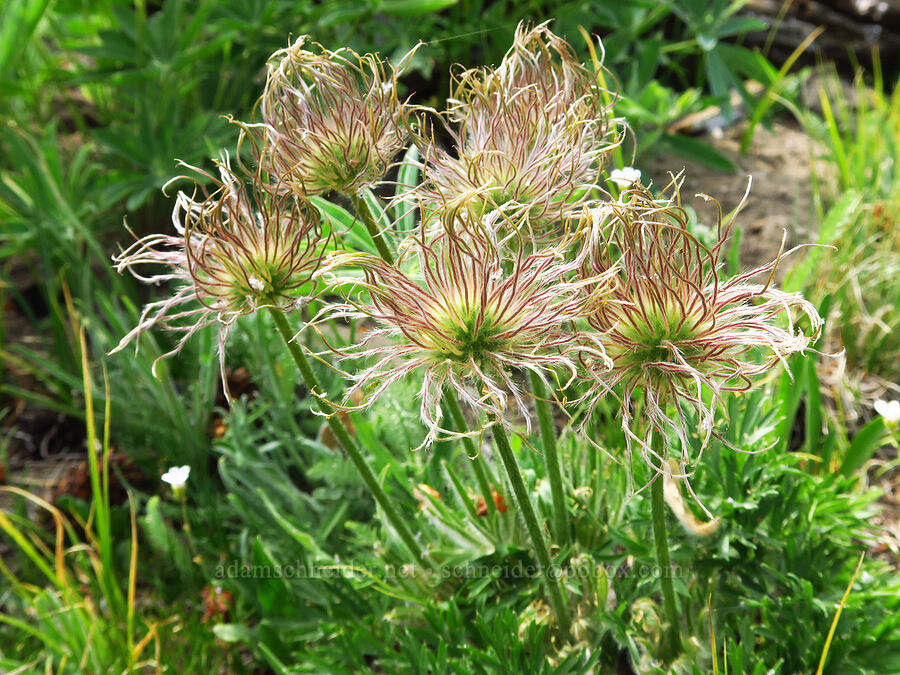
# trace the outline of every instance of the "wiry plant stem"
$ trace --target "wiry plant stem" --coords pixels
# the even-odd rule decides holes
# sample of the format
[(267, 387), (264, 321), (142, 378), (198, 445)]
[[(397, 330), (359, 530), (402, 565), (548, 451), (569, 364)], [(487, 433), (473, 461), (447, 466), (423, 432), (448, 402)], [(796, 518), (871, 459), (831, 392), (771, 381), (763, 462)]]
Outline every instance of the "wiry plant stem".
[[(357, 195), (353, 195), (351, 199), (357, 214), (364, 223), (370, 236), (378, 251), (381, 258), (388, 264), (393, 265), (394, 261), (393, 257), (365, 199)], [(496, 509), (483, 459), (469, 436), (462, 438), (467, 454), (471, 459), (474, 471), (489, 514), (494, 514)], [(459, 431), (464, 431), (467, 427), (457, 396), (454, 392), (448, 392), (446, 398), (449, 410), (454, 423)]]
[(534, 398), (539, 424), (544, 453), (544, 459), (551, 490), (554, 514), (554, 532), (556, 540), (562, 547), (568, 545), (570, 538), (565, 495), (556, 443), (555, 429), (552, 417), (552, 410), (546, 398), (546, 389), (542, 380), (535, 372), (531, 371), (530, 376), (532, 393)]
[[(478, 484), (483, 496), (488, 513), (492, 515), (497, 511), (490, 488), (490, 483), (484, 463), (484, 457), (477, 449), (471, 438), (466, 436), (462, 438), (466, 452), (472, 463)], [(448, 391), (445, 400), (457, 431), (464, 432), (467, 426), (455, 392)]]
[(389, 264), (393, 265), (394, 259), (379, 225), (375, 220), (367, 203), (364, 198), (354, 194), (350, 197), (357, 215), (363, 222), (372, 240), (378, 251), (380, 257)]
[[(591, 486), (591, 494), (589, 499), (590, 509), (590, 513), (596, 513), (596, 507), (600, 491), (600, 484), (599, 469), (597, 465), (597, 460), (599, 451), (594, 444), (590, 443), (585, 447), (588, 453), (587, 462), (587, 478), (586, 483)], [(599, 443), (602, 437), (600, 424), (599, 420), (595, 420), (594, 427), (594, 438), (595, 442)]]
[[(651, 485), (652, 524), (658, 565), (660, 569), (660, 580), (663, 596), (664, 613), (669, 625), (663, 634), (662, 654), (665, 661), (669, 662), (678, 652), (680, 643), (679, 630), (680, 617), (678, 611), (671, 574), (670, 560), (665, 520), (664, 481), (661, 473), (663, 469), (662, 460), (651, 456), (651, 463), (659, 473)], [(661, 459), (664, 455), (665, 447), (661, 432), (654, 432), (652, 440), (652, 449)]]
[[(326, 419), (336, 439), (351, 459), (363, 480), (389, 521), (418, 562), (431, 566), (431, 561), (425, 554), (379, 483), (375, 474), (364, 458), (362, 453), (348, 431), (335, 413), (331, 406), (319, 397), (315, 397), (319, 408), (326, 415)], [(283, 312), (271, 309), (270, 313), (288, 349), (308, 388), (313, 392), (321, 393), (321, 387), (302, 348), (293, 339), (293, 334)]]
[(549, 549), (525, 484), (515, 455), (511, 448), (504, 426), (495, 416), (491, 415), (492, 429), (496, 444), (511, 484), (521, 513), (525, 521), (544, 579), (552, 607), (556, 616), (561, 635), (567, 636), (571, 622), (570, 610), (567, 599), (559, 578), (555, 573)]

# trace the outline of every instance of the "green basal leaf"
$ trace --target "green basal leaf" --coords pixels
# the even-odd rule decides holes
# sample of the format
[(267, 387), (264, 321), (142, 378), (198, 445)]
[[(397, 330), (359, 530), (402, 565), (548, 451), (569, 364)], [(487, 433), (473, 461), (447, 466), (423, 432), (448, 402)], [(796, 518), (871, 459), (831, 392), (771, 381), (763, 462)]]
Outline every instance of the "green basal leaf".
[(855, 435), (846, 451), (839, 470), (841, 475), (850, 476), (861, 468), (881, 446), (884, 439), (886, 430), (883, 419), (879, 416), (872, 420)]
[(659, 142), (666, 145), (675, 153), (687, 159), (693, 160), (715, 169), (726, 172), (737, 172), (737, 167), (726, 156), (709, 145), (697, 139), (687, 136), (670, 134), (666, 133), (661, 137)]

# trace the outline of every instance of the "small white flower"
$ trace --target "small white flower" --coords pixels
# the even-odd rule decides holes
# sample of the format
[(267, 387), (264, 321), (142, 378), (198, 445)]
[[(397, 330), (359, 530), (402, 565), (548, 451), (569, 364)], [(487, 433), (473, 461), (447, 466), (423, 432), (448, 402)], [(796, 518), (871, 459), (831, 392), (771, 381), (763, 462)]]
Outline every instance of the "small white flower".
[(171, 485), (172, 489), (177, 492), (184, 490), (185, 485), (190, 473), (190, 466), (184, 465), (186, 466), (172, 467), (160, 477), (163, 481)]
[(875, 411), (883, 417), (886, 424), (893, 425), (900, 423), (900, 401), (896, 400), (887, 401), (883, 400), (876, 400), (874, 405)]
[(263, 292), (266, 286), (264, 282), (256, 277), (251, 275), (248, 279), (248, 282), (251, 288), (257, 292)]
[(394, 85), (392, 81), (386, 81), (381, 83), (381, 87), (383, 94), (390, 94), (393, 89)]
[(626, 167), (622, 169), (615, 169), (611, 171), (609, 179), (621, 188), (627, 188), (631, 186), (635, 183), (639, 183), (641, 178), (641, 171), (632, 167)]

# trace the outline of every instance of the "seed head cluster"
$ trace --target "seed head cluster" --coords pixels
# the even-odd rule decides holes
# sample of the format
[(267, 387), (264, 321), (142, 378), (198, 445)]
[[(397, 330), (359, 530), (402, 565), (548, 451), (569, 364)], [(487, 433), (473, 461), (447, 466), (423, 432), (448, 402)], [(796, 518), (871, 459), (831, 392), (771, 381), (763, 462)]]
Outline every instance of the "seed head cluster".
[[(142, 238), (116, 259), (116, 266), (149, 283), (175, 282), (174, 294), (145, 306), (137, 327), (124, 337), (117, 351), (155, 324), (181, 334), (172, 354), (202, 326), (220, 325), (220, 359), (229, 328), (238, 317), (264, 307), (291, 313), (304, 299), (326, 288), (344, 300), (328, 303), (309, 325), (353, 317), (366, 333), (358, 345), (328, 344), (340, 362), (353, 365), (340, 409), (366, 408), (400, 378), (417, 379), (426, 445), (445, 435), (461, 435), (442, 421), (442, 398), (449, 394), (464, 402), (479, 421), (474, 433), (516, 415), (530, 431), (532, 411), (522, 376), (530, 371), (587, 421), (603, 396), (617, 398), (630, 449), (636, 442), (649, 459), (648, 431), (687, 440), (688, 419), (694, 414), (709, 439), (726, 392), (742, 390), (788, 355), (808, 349), (821, 328), (821, 318), (802, 297), (775, 289), (770, 281), (778, 260), (727, 279), (721, 262), (733, 222), (719, 217), (714, 244), (705, 247), (691, 232), (674, 182), (660, 195), (641, 183), (639, 171), (619, 167), (605, 175), (611, 151), (621, 142), (623, 123), (611, 116), (611, 100), (599, 68), (582, 65), (571, 47), (545, 25), (517, 28), (512, 46), (498, 67), (455, 71), (451, 96), (444, 113), (416, 107), (398, 98), (398, 78), (409, 58), (397, 70), (373, 54), (326, 50), (303, 37), (272, 56), (258, 110), (262, 121), (242, 126), (242, 138), (250, 137), (256, 168), (235, 170), (220, 161), (217, 175), (196, 169), (194, 193), (178, 192), (173, 215), (175, 234)], [(416, 206), (417, 228), (401, 242), (392, 227), (366, 225), (394, 249), (382, 258), (354, 249), (353, 239), (331, 239), (309, 197), (337, 192), (353, 198), (381, 180), (412, 139), (421, 160), (409, 168), (421, 179), (395, 198)], [(449, 132), (450, 148), (436, 142), (435, 124)], [(603, 190), (605, 176), (621, 188), (615, 198)], [(136, 270), (148, 263), (163, 267), (145, 276)], [(668, 467), (664, 457), (652, 457), (654, 465)]]

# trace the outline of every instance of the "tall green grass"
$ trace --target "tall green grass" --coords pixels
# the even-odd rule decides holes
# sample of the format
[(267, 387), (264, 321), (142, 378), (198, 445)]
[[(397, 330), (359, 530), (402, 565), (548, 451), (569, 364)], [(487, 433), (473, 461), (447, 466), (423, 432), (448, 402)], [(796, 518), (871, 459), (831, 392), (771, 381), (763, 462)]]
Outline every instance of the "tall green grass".
[(900, 270), (900, 173), (896, 159), (900, 150), (900, 94), (897, 87), (889, 87), (883, 81), (877, 52), (871, 75), (859, 70), (851, 86), (844, 87), (835, 72), (826, 71), (816, 91), (821, 113), (808, 110), (796, 112), (819, 149), (814, 166), (814, 188), (820, 225), (817, 242), (821, 247), (808, 249), (802, 260), (788, 273), (785, 286), (802, 291), (816, 303), (829, 306), (826, 338), (820, 348), (831, 353), (843, 352), (841, 359), (823, 362), (827, 390), (845, 424), (859, 426), (860, 405), (881, 397), (897, 398), (900, 379), (900, 286), (895, 282)]

